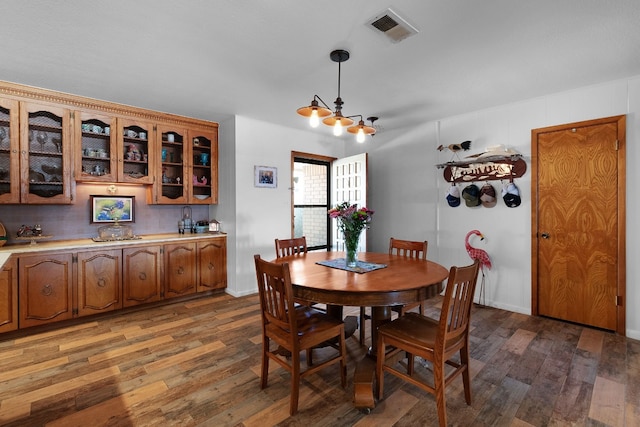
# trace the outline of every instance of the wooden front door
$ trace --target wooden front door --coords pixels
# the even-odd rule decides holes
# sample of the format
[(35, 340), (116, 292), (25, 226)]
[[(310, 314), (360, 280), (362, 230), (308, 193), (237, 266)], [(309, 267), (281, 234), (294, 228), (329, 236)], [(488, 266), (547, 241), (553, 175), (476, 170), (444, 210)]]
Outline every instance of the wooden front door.
[(625, 333), (625, 115), (608, 118), (532, 130), (532, 313)]

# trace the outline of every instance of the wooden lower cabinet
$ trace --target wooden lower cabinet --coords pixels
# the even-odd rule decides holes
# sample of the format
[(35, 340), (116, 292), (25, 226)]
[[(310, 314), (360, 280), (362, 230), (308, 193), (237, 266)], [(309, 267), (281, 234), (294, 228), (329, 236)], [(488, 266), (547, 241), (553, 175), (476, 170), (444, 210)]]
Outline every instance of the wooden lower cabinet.
[(226, 236), (208, 238), (176, 239), (161, 244), (113, 246), (93, 250), (70, 249), (63, 251), (45, 250), (31, 254), (12, 255), (0, 271), (0, 333), (85, 316), (197, 293), (226, 288)]
[(197, 251), (198, 273), (199, 279), (197, 283), (197, 292), (220, 289), (226, 288), (227, 284), (226, 255), (226, 239), (213, 239), (207, 241), (197, 242)]
[(179, 243), (179, 244), (164, 245), (164, 298), (169, 298), (196, 293), (197, 274), (196, 269), (196, 243)]
[(17, 260), (10, 258), (0, 271), (0, 333), (12, 331), (18, 329), (18, 287)]
[(73, 284), (73, 258), (71, 253), (55, 253), (57, 254), (23, 256), (19, 258), (19, 328), (34, 326), (73, 318), (73, 302), (72, 298)]
[(122, 262), (122, 250), (116, 249), (107, 251), (93, 251), (77, 253), (77, 299), (78, 315), (83, 316), (122, 308), (122, 298), (121, 294), (122, 284), (121, 278)]
[(158, 245), (123, 249), (123, 306), (128, 307), (151, 302), (158, 301), (162, 298), (161, 291), (161, 246)]

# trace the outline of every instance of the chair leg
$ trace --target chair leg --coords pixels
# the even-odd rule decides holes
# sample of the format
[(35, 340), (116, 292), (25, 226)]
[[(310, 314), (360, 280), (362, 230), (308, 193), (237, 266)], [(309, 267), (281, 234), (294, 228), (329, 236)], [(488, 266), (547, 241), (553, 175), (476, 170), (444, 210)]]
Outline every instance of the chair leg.
[(378, 345), (376, 359), (377, 357), (376, 366), (376, 399), (381, 400), (383, 395), (384, 379), (384, 375), (383, 366), (385, 363), (385, 350), (384, 337), (382, 334), (378, 334), (377, 347)]
[(442, 427), (446, 427), (447, 425), (446, 403), (445, 396), (444, 361), (440, 360), (434, 360), (433, 365), (434, 379), (434, 383), (436, 402), (439, 421), (439, 425)]
[(464, 346), (460, 351), (461, 366), (462, 365), (466, 367), (462, 374), (465, 396), (466, 404), (471, 405), (472, 398), (471, 394), (469, 362), (469, 354), (468, 347)]
[(306, 350), (307, 366), (309, 367), (313, 365), (313, 360), (312, 349), (308, 349)]
[(262, 363), (261, 372), (261, 388), (263, 389), (267, 386), (268, 378), (269, 358), (267, 354), (269, 351), (269, 347), (270, 343), (269, 339), (264, 336), (263, 337)]
[(343, 330), (340, 336), (340, 355), (341, 353), (340, 368), (341, 382), (342, 388), (346, 388), (347, 380), (347, 366), (346, 359), (347, 361), (346, 350), (346, 342), (344, 330)]
[(299, 394), (300, 380), (300, 354), (298, 353), (292, 352), (291, 375), (291, 385), (290, 408), (290, 415), (294, 415), (297, 411), (298, 407)]
[(407, 358), (407, 375), (412, 376), (413, 376), (414, 372), (414, 364), (415, 356), (412, 354), (407, 352), (406, 354)]
[(365, 332), (366, 311), (366, 307), (360, 307), (360, 315), (359, 322), (360, 320), (359, 329), (359, 335), (360, 345), (364, 345), (366, 337)]

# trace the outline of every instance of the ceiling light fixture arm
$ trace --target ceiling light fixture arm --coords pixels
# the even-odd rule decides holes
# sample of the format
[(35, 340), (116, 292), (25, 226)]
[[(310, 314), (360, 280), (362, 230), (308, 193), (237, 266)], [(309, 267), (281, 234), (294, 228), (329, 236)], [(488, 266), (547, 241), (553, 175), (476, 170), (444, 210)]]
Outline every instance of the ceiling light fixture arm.
[(325, 108), (330, 110), (330, 108), (326, 102), (320, 97), (318, 95), (314, 95), (311, 105), (315, 106), (319, 106), (318, 100), (324, 107)]

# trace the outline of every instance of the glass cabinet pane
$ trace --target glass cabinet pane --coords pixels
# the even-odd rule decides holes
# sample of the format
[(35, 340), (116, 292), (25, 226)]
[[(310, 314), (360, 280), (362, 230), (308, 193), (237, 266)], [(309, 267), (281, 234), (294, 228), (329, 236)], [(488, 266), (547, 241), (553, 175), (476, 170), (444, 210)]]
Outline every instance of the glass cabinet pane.
[(152, 125), (143, 123), (125, 123), (122, 128), (122, 154), (120, 160), (122, 163), (122, 171), (119, 175), (119, 181), (126, 182), (151, 183), (152, 179), (152, 175), (150, 175), (150, 161), (151, 157), (149, 140), (152, 136)]
[[(11, 183), (18, 179), (17, 172), (13, 169), (16, 167), (17, 156), (15, 156), (16, 147), (12, 147), (11, 138), (13, 130), (11, 128), (11, 110), (0, 105), (0, 201), (9, 202), (15, 201), (13, 195), (19, 198), (19, 194), (14, 194), (16, 190), (16, 186)], [(13, 150), (14, 155), (11, 154)], [(12, 162), (15, 157), (16, 160)]]
[(187, 195), (185, 183), (185, 150), (186, 132), (182, 130), (166, 130), (164, 127), (161, 131), (161, 157), (160, 161), (161, 167), (161, 200), (170, 201), (185, 203)]
[(50, 198), (64, 194), (63, 179), (63, 152), (62, 148), (63, 128), (63, 118), (48, 111), (37, 111), (28, 113), (28, 144), (29, 148), (28, 165), (28, 193), (44, 198)]
[(212, 195), (212, 139), (204, 135), (199, 134), (191, 138), (193, 168), (192, 179), (194, 203), (210, 199)]
[(89, 114), (81, 114), (79, 134), (80, 145), (75, 153), (81, 160), (79, 166), (77, 162), (76, 179), (79, 181), (115, 181), (117, 176), (115, 168), (116, 166), (113, 139), (111, 133), (113, 127), (112, 122), (114, 120), (108, 117), (94, 116)]

